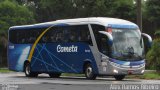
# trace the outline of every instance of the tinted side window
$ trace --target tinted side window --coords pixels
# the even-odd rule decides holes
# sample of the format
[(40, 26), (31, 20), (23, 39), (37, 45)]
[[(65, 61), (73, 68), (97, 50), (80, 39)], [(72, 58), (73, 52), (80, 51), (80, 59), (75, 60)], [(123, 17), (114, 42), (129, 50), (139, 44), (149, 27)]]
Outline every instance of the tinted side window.
[(92, 42), (89, 29), (87, 25), (77, 25), (75, 26), (71, 26), (69, 32), (70, 32), (69, 37), (70, 35), (70, 42), (84, 42), (90, 44), (92, 44)]
[(34, 29), (30, 30), (23, 30), (25, 31), (24, 35), (26, 36), (23, 38), (25, 41), (21, 43), (26, 43), (26, 44), (30, 43), (34, 43), (40, 34), (41, 34), (42, 30), (38, 29)]
[(108, 44), (107, 42), (108, 38), (107, 36), (99, 33), (98, 31), (104, 31), (105, 29), (105, 27), (100, 25), (91, 25), (92, 27), (92, 29), (94, 33), (98, 48), (99, 51), (104, 54), (110, 56), (111, 54), (111, 48)]
[(10, 42), (16, 44), (21, 43), (25, 43), (26, 39), (25, 38), (26, 35), (24, 30), (10, 30), (9, 34), (9, 38)]
[(47, 43), (60, 42), (66, 42), (67, 38), (66, 37), (67, 32), (66, 31), (68, 30), (65, 30), (69, 28), (67, 27), (63, 27), (57, 26), (59, 27), (53, 27), (44, 34), (40, 41), (40, 43)]
[[(62, 42), (83, 42), (91, 44), (92, 43), (90, 34), (89, 29), (87, 25), (77, 25), (73, 26), (63, 26), (53, 27), (44, 34), (40, 40), (39, 43), (45, 43)], [(31, 29), (27, 30), (29, 29), (23, 30), (10, 30), (9, 35), (10, 33), (9, 39), (11, 42), (16, 44), (21, 43), (26, 44), (30, 43), (34, 43), (35, 41), (38, 37), (45, 29), (46, 28), (41, 28), (37, 29), (37, 28), (35, 29)]]
[(17, 43), (17, 37), (16, 32), (17, 34), (16, 30), (10, 30), (9, 33), (9, 41), (12, 43)]
[(9, 40), (11, 43), (18, 44), (25, 44), (34, 43), (38, 36), (42, 33), (42, 29), (28, 29), (30, 30), (27, 29), (25, 30), (10, 30), (9, 33)]
[(74, 26), (63, 26), (59, 27), (61, 26), (51, 28), (51, 30), (50, 30), (42, 37), (41, 42), (44, 43), (59, 42), (88, 42), (90, 41), (91, 43), (91, 39), (89, 30), (87, 25), (76, 25)]
[(105, 29), (105, 27), (104, 26), (92, 24), (91, 26), (96, 39), (98, 38), (96, 37), (101, 37), (99, 35), (99, 31), (104, 31)]
[(101, 34), (99, 34), (99, 31), (104, 31), (105, 29), (105, 27), (100, 25), (96, 25), (95, 24), (91, 25), (93, 31), (96, 41), (99, 51), (100, 50), (102, 45), (101, 44)]

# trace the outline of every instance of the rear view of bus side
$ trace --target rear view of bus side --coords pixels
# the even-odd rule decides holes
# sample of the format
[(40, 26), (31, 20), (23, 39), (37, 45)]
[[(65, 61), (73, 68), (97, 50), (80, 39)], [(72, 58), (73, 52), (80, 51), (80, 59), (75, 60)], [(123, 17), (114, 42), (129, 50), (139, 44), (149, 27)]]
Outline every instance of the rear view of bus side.
[(11, 27), (8, 31), (8, 63), (9, 69), (14, 71), (25, 72), (26, 77), (36, 77), (39, 75), (37, 74), (46, 73), (51, 77), (59, 77), (63, 73), (84, 73), (87, 79), (94, 79), (100, 75), (109, 75), (114, 76), (116, 80), (122, 80), (126, 75), (131, 74), (143, 74), (145, 67), (145, 61), (143, 37), (147, 38), (149, 43), (153, 42), (151, 38), (148, 34), (141, 33), (137, 25), (131, 22), (125, 20), (113, 18), (106, 18), (98, 17), (96, 18), (83, 18), (60, 20), (55, 21), (37, 24), (30, 25), (16, 26)]

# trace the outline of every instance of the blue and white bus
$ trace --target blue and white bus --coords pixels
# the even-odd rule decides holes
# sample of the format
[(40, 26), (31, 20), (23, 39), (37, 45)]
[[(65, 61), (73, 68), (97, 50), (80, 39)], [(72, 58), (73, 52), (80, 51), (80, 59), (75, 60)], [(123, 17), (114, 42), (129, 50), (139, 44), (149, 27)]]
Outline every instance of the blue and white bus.
[(19, 71), (25, 72), (26, 77), (36, 77), (39, 75), (37, 74), (46, 73), (51, 77), (59, 77), (63, 73), (84, 73), (87, 79), (94, 79), (100, 75), (107, 75), (114, 76), (116, 80), (122, 80), (126, 75), (143, 74), (145, 67), (145, 61), (144, 48), (143, 37), (147, 38), (148, 42), (151, 43), (153, 39), (147, 34), (141, 33), (138, 26), (132, 22), (120, 19), (113, 18), (95, 17), (90, 18), (83, 18), (60, 20), (37, 24), (30, 25), (14, 26), (9, 28), (8, 33), (8, 42), (9, 40), (8, 49), (8, 65), (10, 70)]

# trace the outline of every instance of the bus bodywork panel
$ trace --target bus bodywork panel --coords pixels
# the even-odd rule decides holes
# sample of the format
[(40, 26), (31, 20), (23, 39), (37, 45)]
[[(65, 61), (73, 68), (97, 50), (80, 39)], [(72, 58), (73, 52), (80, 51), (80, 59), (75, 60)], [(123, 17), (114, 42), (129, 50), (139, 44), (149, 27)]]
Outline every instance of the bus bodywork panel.
[(104, 75), (126, 75), (130, 74), (134, 75), (143, 74), (144, 72), (145, 66), (145, 62), (144, 60), (134, 61), (124, 61), (113, 59), (110, 58), (109, 60), (102, 62), (102, 70), (101, 74)]
[[(83, 73), (83, 65), (85, 61), (87, 61), (91, 62), (95, 71), (95, 73), (98, 73), (98, 71), (96, 63), (92, 53), (89, 46), (87, 44), (83, 43), (49, 43), (47, 44), (37, 44), (32, 57), (31, 64), (32, 71), (37, 72), (43, 72), (47, 73), (52, 72), (60, 72), (79, 73)], [(15, 45), (14, 46), (10, 45), (9, 48), (9, 69), (17, 71), (23, 71), (24, 62), (26, 61), (30, 53), (30, 50), (32, 45), (27, 45)]]
[(31, 45), (27, 44), (22, 44), (24, 45), (18, 44), (13, 44), (9, 43), (8, 50), (8, 54), (9, 52), (8, 57), (8, 66), (10, 70), (19, 71), (23, 71), (24, 61), (27, 60), (28, 56), (30, 51)]

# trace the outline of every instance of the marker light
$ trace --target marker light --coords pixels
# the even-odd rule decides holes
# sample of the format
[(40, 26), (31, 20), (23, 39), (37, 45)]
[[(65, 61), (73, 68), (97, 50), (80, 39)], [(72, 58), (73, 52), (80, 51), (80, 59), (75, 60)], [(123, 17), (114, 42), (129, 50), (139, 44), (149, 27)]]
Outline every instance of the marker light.
[(112, 28), (110, 27), (108, 27), (106, 31), (111, 34), (112, 34)]

